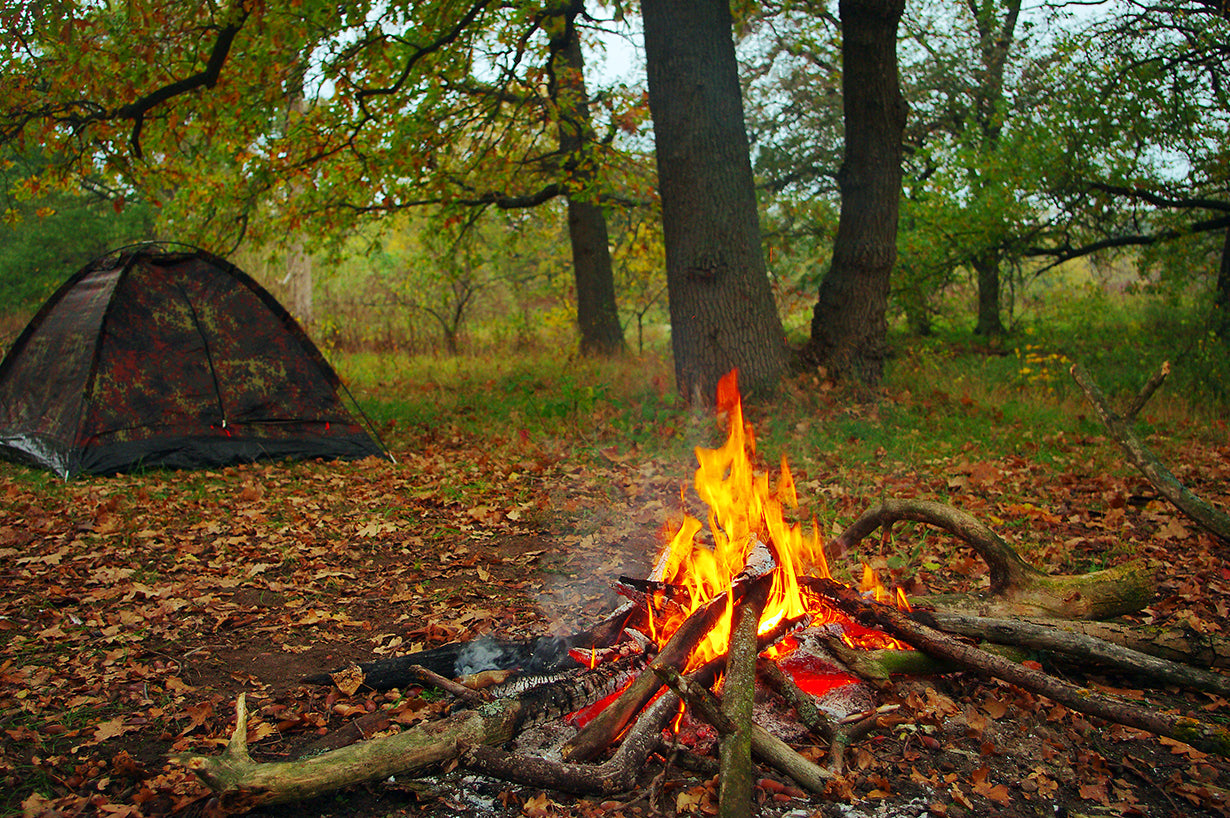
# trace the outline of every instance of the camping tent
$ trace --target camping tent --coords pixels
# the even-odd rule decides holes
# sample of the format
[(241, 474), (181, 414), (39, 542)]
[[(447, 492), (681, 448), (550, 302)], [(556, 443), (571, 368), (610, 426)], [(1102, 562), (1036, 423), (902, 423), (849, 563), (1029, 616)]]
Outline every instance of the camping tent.
[(141, 245), (97, 259), (68, 280), (42, 307), (0, 363), (0, 455), (51, 469), (65, 478), (81, 472), (108, 473), (147, 466), (194, 468), (271, 458), (359, 458), (371, 455), (388, 456), (342, 402), (343, 387), (337, 375), (289, 313), (262, 287), (235, 266), (195, 248)]

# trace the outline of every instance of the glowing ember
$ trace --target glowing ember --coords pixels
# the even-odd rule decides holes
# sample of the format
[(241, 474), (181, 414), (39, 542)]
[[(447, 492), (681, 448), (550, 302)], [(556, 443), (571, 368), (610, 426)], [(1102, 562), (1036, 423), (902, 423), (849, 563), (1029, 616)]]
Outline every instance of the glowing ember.
[[(810, 617), (813, 626), (839, 621), (845, 628), (845, 641), (860, 648), (905, 647), (883, 634), (856, 627), (839, 612), (799, 589), (800, 576), (831, 577), (815, 521), (809, 531), (785, 519), (784, 510), (798, 506), (795, 485), (784, 458), (775, 481), (753, 469), (754, 435), (743, 419), (735, 372), (724, 377), (718, 387), (718, 411), (728, 416), (729, 436), (721, 449), (696, 449), (699, 466), (695, 478), (695, 490), (709, 508), (707, 526), (713, 548), (698, 544), (697, 537), (707, 525), (687, 515), (660, 555), (651, 579), (685, 591), (671, 600), (678, 605), (662, 605), (659, 597), (656, 619), (651, 609), (651, 638), (663, 646), (688, 613), (730, 588), (735, 577), (749, 568), (749, 558), (758, 547), (768, 547), (774, 582), (759, 630), (766, 632), (783, 618)], [(730, 631), (730, 610), (691, 656), (689, 670), (726, 652)], [(866, 565), (861, 590), (884, 602), (894, 599)], [(898, 606), (906, 603), (898, 588)], [(835, 685), (849, 680), (843, 676)]]

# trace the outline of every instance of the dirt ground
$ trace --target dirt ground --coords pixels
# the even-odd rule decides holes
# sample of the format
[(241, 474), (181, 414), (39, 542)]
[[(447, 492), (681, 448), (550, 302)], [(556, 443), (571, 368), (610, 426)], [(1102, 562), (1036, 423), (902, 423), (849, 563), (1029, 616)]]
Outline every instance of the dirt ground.
[[(172, 760), (179, 753), (218, 754), (233, 728), (235, 697), (245, 691), (252, 714), (247, 732), (255, 758), (293, 759), (369, 712), (386, 708), (397, 726), (438, 716), (442, 698), (418, 689), (378, 693), (302, 683), (306, 675), (487, 634), (520, 637), (575, 633), (619, 604), (609, 584), (619, 575), (646, 576), (690, 474), (687, 464), (646, 461), (633, 452), (581, 455), (514, 438), (499, 448), (459, 439), (421, 440), (392, 463), (255, 465), (192, 475), (160, 473), (59, 483), (13, 466), (0, 466), (0, 772), (7, 794), (3, 812), (30, 815), (216, 815), (223, 810), (211, 793)], [(1230, 763), (1180, 743), (1097, 721), (1003, 683), (962, 674), (897, 680), (874, 701), (899, 707), (843, 756), (844, 771), (823, 796), (807, 796), (764, 767), (756, 795), (765, 816), (1189, 816), (1229, 814)], [(873, 497), (897, 494), (943, 499), (1003, 528), (1032, 561), (1052, 571), (1088, 567), (1092, 553), (1109, 565), (1140, 554), (1158, 568), (1157, 598), (1134, 623), (1176, 625), (1211, 638), (1221, 636), (1230, 602), (1230, 549), (1184, 524), (1140, 479), (1086, 474), (1076, 443), (1068, 465), (1044, 466), (1016, 459), (937, 464), (933, 472), (893, 469), (844, 479), (858, 491), (835, 486), (817, 463), (796, 472), (804, 515), (845, 524)], [(655, 755), (635, 792), (584, 798), (530, 789), (448, 768), (413, 780), (373, 782), (301, 803), (257, 810), (255, 815), (627, 816), (715, 814), (715, 777)], [(909, 590), (973, 590), (987, 581), (968, 551), (946, 538), (911, 529), (865, 558)], [(1139, 687), (1141, 682), (1039, 658), (1052, 673), (1144, 705), (1227, 725), (1230, 703), (1208, 693)], [(1187, 452), (1192, 486), (1225, 503), (1230, 448)], [(794, 745), (823, 765), (830, 762), (822, 742), (803, 735)], [(911, 565), (887, 559), (908, 553)]]

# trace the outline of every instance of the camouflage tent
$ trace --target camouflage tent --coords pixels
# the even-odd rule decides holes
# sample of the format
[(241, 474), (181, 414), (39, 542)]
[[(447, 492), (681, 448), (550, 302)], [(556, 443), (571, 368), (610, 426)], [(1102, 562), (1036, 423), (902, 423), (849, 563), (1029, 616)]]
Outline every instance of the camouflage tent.
[(342, 402), (344, 390), (336, 374), (288, 312), (253, 279), (229, 263), (193, 248), (141, 245), (96, 260), (67, 281), (39, 311), (0, 363), (0, 455), (48, 468), (65, 477), (80, 473), (108, 473), (148, 466), (193, 468), (270, 458), (357, 458), (387, 454)]

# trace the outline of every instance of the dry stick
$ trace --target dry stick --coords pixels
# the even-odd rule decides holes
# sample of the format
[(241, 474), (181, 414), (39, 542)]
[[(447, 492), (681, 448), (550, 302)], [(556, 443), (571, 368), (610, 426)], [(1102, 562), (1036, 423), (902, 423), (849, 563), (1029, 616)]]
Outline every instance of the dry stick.
[[(875, 727), (877, 717), (890, 710), (895, 710), (897, 705), (886, 706), (889, 710), (880, 707), (869, 713), (855, 714), (847, 720), (837, 721), (816, 706), (814, 698), (799, 687), (792, 677), (771, 661), (763, 658), (758, 661), (758, 675), (793, 706), (800, 721), (813, 733), (829, 743), (829, 759), (828, 770), (836, 775), (840, 775), (843, 769), (845, 748), (862, 738)], [(912, 654), (920, 651), (907, 651)]]
[(1189, 688), (1230, 696), (1230, 678), (1221, 674), (1163, 659), (1082, 634), (1065, 631), (1025, 621), (978, 617), (955, 612), (919, 611), (912, 616), (915, 620), (947, 632), (1062, 654), (1096, 662), (1126, 672)]
[(818, 708), (813, 697), (801, 689), (794, 680), (773, 661), (761, 658), (758, 663), (757, 668), (759, 674), (767, 683), (793, 706), (800, 722), (820, 738), (831, 743), (838, 732), (839, 726), (836, 721)]
[(992, 599), (980, 607), (1000, 607), (1004, 616), (1041, 615), (1075, 619), (1105, 619), (1136, 611), (1148, 604), (1155, 590), (1151, 571), (1139, 560), (1084, 575), (1051, 576), (1030, 565), (1009, 545), (981, 521), (951, 506), (930, 501), (889, 499), (866, 511), (825, 549), (838, 552), (849, 549), (878, 528), (886, 529), (898, 521), (907, 520), (936, 526), (958, 537), (974, 548), (987, 563), (990, 573)]
[(849, 615), (865, 624), (878, 627), (926, 652), (980, 673), (998, 678), (1039, 694), (1079, 712), (1181, 741), (1205, 752), (1230, 758), (1230, 730), (1190, 718), (1151, 711), (1127, 703), (1114, 700), (979, 649), (910, 619), (894, 607), (865, 601), (852, 589), (828, 579), (809, 579), (805, 581), (811, 590), (824, 596)]
[(654, 667), (683, 666), (700, 640), (714, 627), (726, 610), (728, 594), (741, 594), (742, 588), (735, 586), (727, 593), (722, 593), (691, 614), (681, 625), (647, 669), (624, 692), (618, 699), (607, 707), (561, 750), (562, 757), (569, 762), (587, 761), (596, 757), (609, 745), (661, 687), (662, 683), (653, 672)]
[[(656, 699), (641, 713), (616, 752), (604, 764), (596, 765), (558, 762), (511, 753), (488, 746), (479, 745), (468, 748), (462, 760), (466, 765), (481, 772), (521, 784), (581, 793), (593, 792), (611, 794), (626, 791), (635, 785), (638, 774), (650, 753), (660, 746), (661, 729), (669, 718), (679, 710), (680, 698), (669, 689)], [(687, 676), (693, 683), (705, 686), (713, 683), (722, 668), (721, 658), (712, 660)]]
[(1134, 420), (1144, 406), (1169, 375), (1171, 370), (1169, 361), (1165, 361), (1159, 369), (1142, 388), (1123, 413), (1123, 418), (1128, 421)]
[(417, 681), (424, 686), (432, 686), (455, 697), (468, 704), (475, 705), (485, 701), (485, 697), (478, 691), (442, 676), (420, 665), (412, 665), (406, 669), (407, 676)]
[(1123, 418), (1113, 413), (1103, 392), (1085, 369), (1080, 364), (1073, 364), (1070, 372), (1103, 423), (1118, 443), (1129, 461), (1141, 471), (1158, 492), (1168, 499), (1184, 514), (1206, 530), (1225, 541), (1230, 543), (1230, 515), (1217, 509), (1187, 489), (1136, 436), (1130, 427), (1130, 420), (1143, 402), (1138, 398)]
[[(759, 725), (752, 723), (752, 753), (788, 776), (801, 786), (814, 793), (823, 793), (832, 774), (803, 757), (778, 738)], [(655, 672), (683, 698), (696, 714), (724, 735), (735, 731), (735, 725), (722, 713), (720, 701), (706, 688), (681, 675), (673, 667), (656, 668)]]
[(727, 656), (722, 712), (735, 726), (734, 732), (724, 735), (719, 744), (720, 750), (719, 817), (724, 818), (744, 818), (750, 814), (755, 777), (751, 759), (751, 731), (758, 648), (757, 633), (773, 578), (771, 572), (751, 583), (735, 610)]

